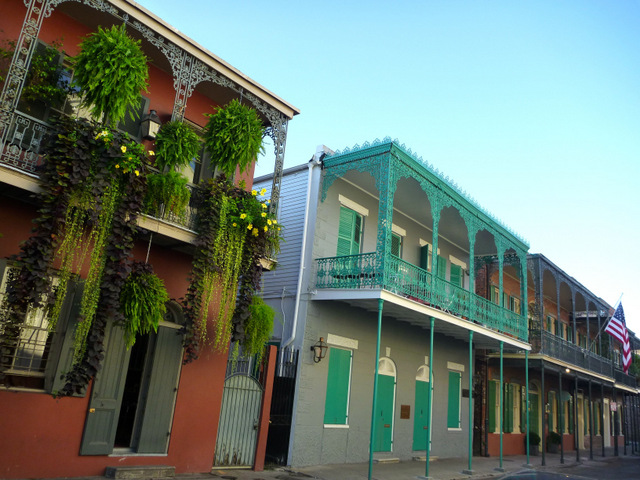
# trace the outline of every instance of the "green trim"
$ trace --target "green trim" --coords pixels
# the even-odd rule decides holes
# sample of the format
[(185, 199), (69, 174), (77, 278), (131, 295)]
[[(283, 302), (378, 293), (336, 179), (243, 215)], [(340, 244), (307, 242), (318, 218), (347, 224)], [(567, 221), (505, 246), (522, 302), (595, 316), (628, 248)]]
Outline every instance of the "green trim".
[(329, 424), (344, 425), (348, 424), (348, 406), (352, 359), (352, 351), (331, 347), (329, 349), (329, 362), (325, 403), (324, 423)]
[(448, 398), (447, 421), (447, 428), (460, 428), (461, 426), (460, 420), (461, 392), (461, 372), (455, 372), (449, 371), (448, 382)]

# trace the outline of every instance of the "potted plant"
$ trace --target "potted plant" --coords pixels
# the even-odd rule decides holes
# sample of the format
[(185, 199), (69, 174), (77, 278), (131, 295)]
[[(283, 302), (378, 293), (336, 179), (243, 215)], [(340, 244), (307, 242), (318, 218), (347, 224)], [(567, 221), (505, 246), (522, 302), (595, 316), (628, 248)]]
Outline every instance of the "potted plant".
[(194, 159), (198, 157), (201, 146), (200, 139), (197, 133), (188, 125), (179, 121), (171, 121), (162, 125), (157, 135), (155, 143), (155, 165), (161, 172), (165, 170), (178, 170), (190, 164)]
[(547, 437), (547, 451), (550, 453), (558, 453), (560, 442), (561, 444), (561, 437), (557, 432), (551, 431)]
[(528, 440), (525, 436), (525, 440), (528, 441), (530, 454), (536, 456), (539, 454), (539, 447), (541, 439), (539, 435), (536, 432), (530, 431), (528, 435)]
[(175, 217), (181, 220), (185, 215), (186, 209), (192, 196), (187, 186), (188, 181), (186, 177), (175, 171), (169, 171), (162, 173), (152, 173), (147, 176), (147, 190), (144, 205), (144, 212), (158, 218)]

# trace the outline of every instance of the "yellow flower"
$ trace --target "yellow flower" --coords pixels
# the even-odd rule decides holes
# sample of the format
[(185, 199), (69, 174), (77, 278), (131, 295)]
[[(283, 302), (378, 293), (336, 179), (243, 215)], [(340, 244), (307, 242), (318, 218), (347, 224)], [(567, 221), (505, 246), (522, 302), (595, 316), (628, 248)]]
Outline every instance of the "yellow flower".
[(261, 205), (263, 209), (266, 209), (267, 207), (268, 206), (264, 203), (261, 204)]
[(264, 226), (264, 231), (267, 232), (268, 230), (268, 226)]
[(135, 170), (135, 175), (138, 176), (139, 176), (139, 171), (137, 170)]
[(267, 223), (268, 225), (272, 225), (272, 221), (269, 219), (268, 218)]
[(253, 237), (254, 236), (258, 236), (259, 232), (257, 228), (254, 228), (252, 232)]
[(264, 211), (261, 215), (263, 218), (267, 216), (267, 215)]
[(260, 191), (260, 195), (262, 196), (265, 195), (266, 191), (266, 188), (264, 188)]
[(127, 147), (123, 145), (122, 147), (121, 145), (121, 149), (122, 153), (125, 153), (127, 149)]
[(276, 229), (279, 231), (282, 229), (279, 227)]
[(244, 219), (248, 216), (244, 213), (243, 213), (240, 215), (240, 219)]
[(256, 196), (257, 195), (257, 191), (256, 190), (252, 190), (252, 192), (251, 192), (253, 196)]
[(154, 151), (150, 151), (152, 150), (148, 151), (148, 155), (150, 156), (154, 156), (155, 155)]
[(116, 164), (115, 167), (116, 169), (120, 168), (119, 164)]
[(274, 224), (277, 224), (277, 222), (274, 218), (274, 220), (272, 220)]
[(253, 225), (251, 224), (250, 223), (247, 227), (248, 230), (252, 230), (253, 229)]

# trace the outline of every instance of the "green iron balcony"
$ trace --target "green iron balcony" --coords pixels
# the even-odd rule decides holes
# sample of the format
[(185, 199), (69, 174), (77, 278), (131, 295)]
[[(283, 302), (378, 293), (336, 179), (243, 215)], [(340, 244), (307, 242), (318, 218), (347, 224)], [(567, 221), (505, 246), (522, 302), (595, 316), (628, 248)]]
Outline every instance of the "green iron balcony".
[(525, 318), (469, 291), (440, 278), (421, 268), (392, 255), (386, 256), (383, 269), (375, 252), (364, 254), (317, 259), (317, 268), (316, 289), (383, 289), (397, 294), (417, 302), (437, 308), (446, 312), (527, 342), (528, 333)]

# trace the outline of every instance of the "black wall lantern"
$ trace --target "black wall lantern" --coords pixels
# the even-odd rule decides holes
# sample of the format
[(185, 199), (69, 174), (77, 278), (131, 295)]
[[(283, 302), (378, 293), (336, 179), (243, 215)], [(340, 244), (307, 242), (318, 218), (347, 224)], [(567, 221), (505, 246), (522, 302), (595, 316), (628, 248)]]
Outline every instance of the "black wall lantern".
[(313, 353), (313, 359), (315, 363), (319, 363), (326, 356), (326, 352), (328, 348), (327, 344), (324, 342), (324, 338), (320, 337), (319, 341), (310, 348)]
[(143, 138), (149, 140), (155, 140), (158, 131), (161, 125), (160, 117), (159, 119), (156, 111), (152, 109), (149, 114), (145, 115), (141, 121), (141, 129)]

